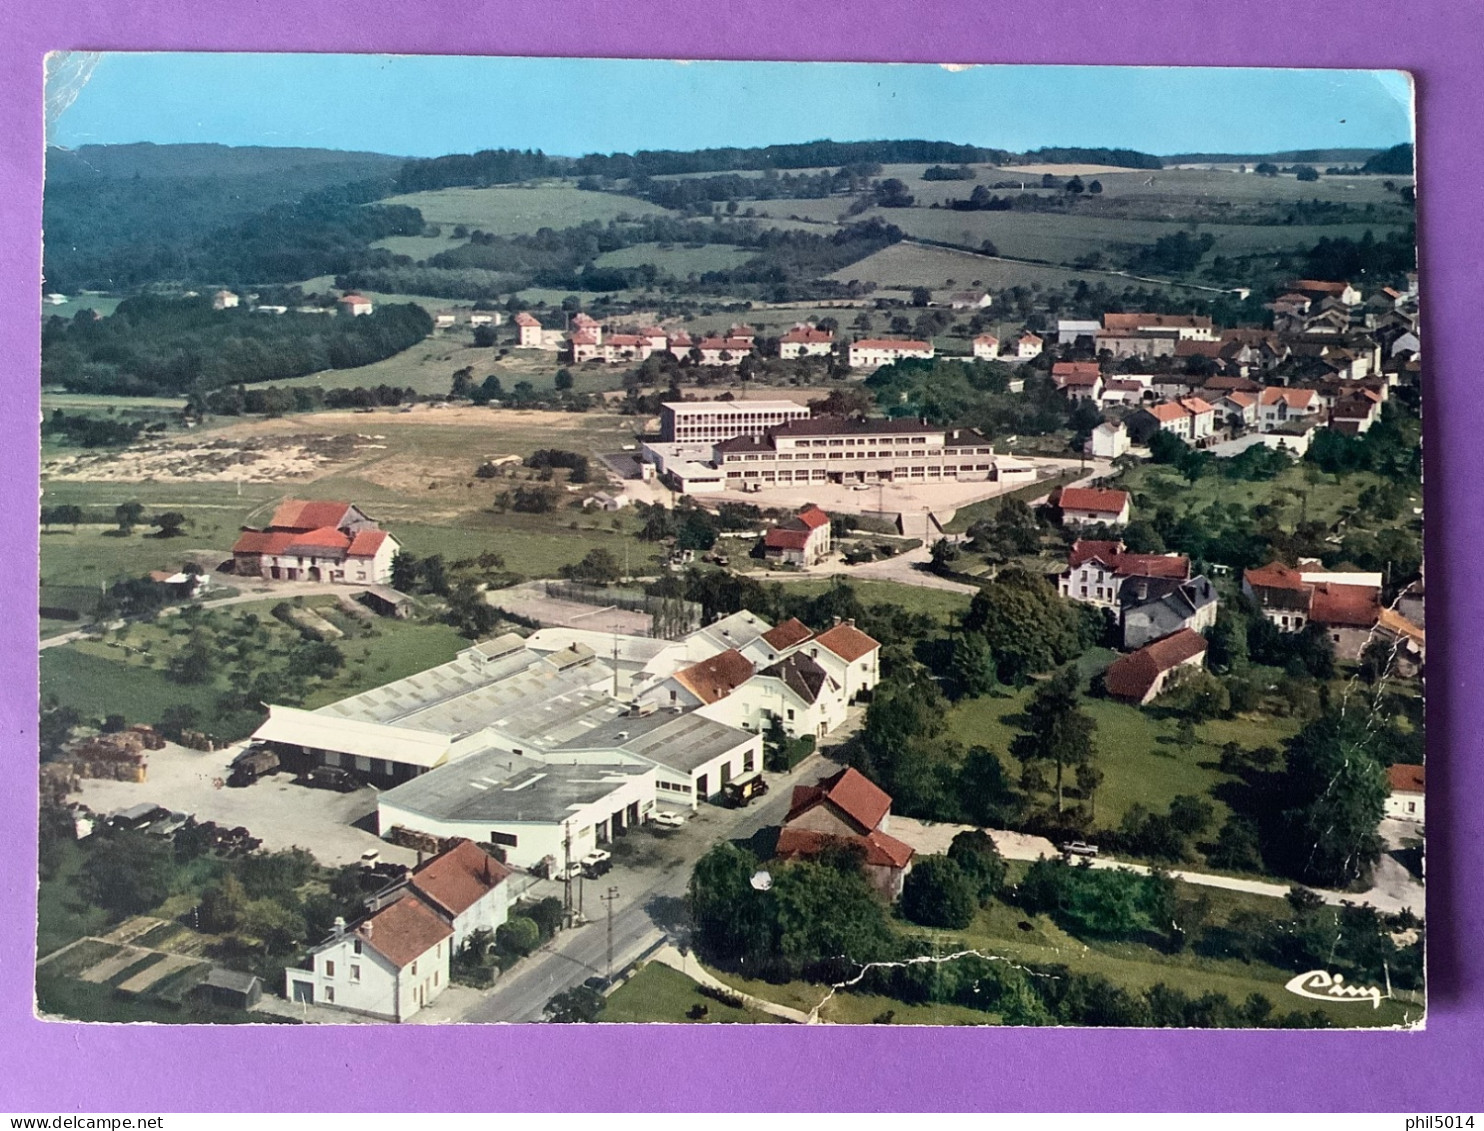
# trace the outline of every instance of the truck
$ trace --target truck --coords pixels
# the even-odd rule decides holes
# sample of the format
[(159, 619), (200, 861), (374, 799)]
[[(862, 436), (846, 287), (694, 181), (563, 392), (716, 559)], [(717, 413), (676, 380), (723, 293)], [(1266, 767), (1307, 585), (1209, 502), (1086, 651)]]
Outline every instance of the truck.
[(238, 788), (250, 786), (261, 777), (276, 772), (280, 767), (280, 761), (277, 754), (266, 747), (259, 746), (250, 748), (239, 755), (231, 764), (231, 771), (226, 783), (229, 787)]
[(723, 801), (732, 808), (745, 807), (751, 800), (766, 793), (769, 788), (760, 773), (755, 772), (725, 783), (722, 788)]

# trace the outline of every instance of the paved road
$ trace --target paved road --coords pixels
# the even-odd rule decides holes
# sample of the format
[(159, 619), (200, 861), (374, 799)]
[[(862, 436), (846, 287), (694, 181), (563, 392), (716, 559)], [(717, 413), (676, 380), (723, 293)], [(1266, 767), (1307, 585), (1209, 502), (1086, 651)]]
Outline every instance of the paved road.
[(541, 1020), (545, 1003), (555, 995), (607, 971), (608, 932), (605, 907), (598, 898), (611, 886), (619, 890), (613, 906), (613, 970), (619, 971), (666, 938), (684, 941), (687, 931), (682, 903), (693, 863), (712, 844), (723, 839), (744, 839), (766, 827), (780, 825), (787, 812), (793, 784), (813, 781), (839, 768), (821, 753), (808, 758), (789, 775), (769, 775), (770, 793), (747, 808), (735, 811), (705, 804), (683, 829), (661, 836), (638, 829), (628, 835), (640, 858), (632, 864), (621, 859), (609, 875), (584, 885), (583, 898), (587, 924), (560, 933), (551, 944), (507, 973), (490, 993), (484, 996), (458, 1019), (464, 1022), (528, 1022)]

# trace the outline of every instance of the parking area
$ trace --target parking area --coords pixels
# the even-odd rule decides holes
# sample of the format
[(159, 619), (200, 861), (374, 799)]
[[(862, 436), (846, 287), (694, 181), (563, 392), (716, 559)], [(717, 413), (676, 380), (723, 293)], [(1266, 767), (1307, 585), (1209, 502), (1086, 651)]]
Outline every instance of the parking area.
[(150, 752), (146, 782), (138, 783), (86, 779), (75, 798), (97, 813), (106, 814), (144, 802), (154, 803), (229, 827), (245, 827), (269, 850), (282, 850), (297, 846), (309, 850), (322, 865), (333, 866), (356, 862), (367, 849), (379, 849), (383, 860), (410, 865), (416, 862), (416, 852), (383, 842), (373, 833), (352, 825), (376, 811), (376, 793), (370, 786), (348, 794), (296, 785), (289, 774), (272, 774), (245, 788), (227, 788), (228, 766), (241, 750), (240, 746), (205, 753), (168, 743), (164, 749)]

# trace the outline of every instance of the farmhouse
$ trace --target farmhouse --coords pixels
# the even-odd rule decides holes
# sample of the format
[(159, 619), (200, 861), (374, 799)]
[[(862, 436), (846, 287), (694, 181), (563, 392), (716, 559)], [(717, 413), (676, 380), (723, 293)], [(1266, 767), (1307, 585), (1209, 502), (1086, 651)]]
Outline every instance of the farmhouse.
[(992, 297), (986, 292), (982, 290), (965, 290), (952, 293), (949, 299), (949, 307), (954, 310), (975, 310), (988, 308), (992, 303)]
[(1053, 384), (1070, 400), (1100, 400), (1103, 390), (1103, 381), (1099, 365), (1095, 362), (1067, 362), (1053, 362), (1051, 373)]
[(371, 300), (359, 294), (352, 293), (341, 297), (337, 300), (336, 309), (339, 314), (347, 316), (362, 316), (371, 314), (373, 310), (373, 304)]
[(931, 359), (934, 355), (934, 348), (929, 342), (904, 339), (862, 339), (848, 345), (847, 362), (851, 368), (877, 368), (905, 358)]
[(215, 292), (212, 296), (212, 307), (216, 310), (229, 309), (239, 307), (240, 297), (232, 291), (223, 289)]
[(1339, 659), (1358, 660), (1378, 623), (1382, 612), (1380, 603), (1381, 575), (1373, 573), (1335, 573), (1310, 567), (1295, 569), (1278, 561), (1262, 567), (1244, 571), (1243, 592), (1256, 603), (1266, 619), (1285, 632), (1300, 632), (1311, 622), (1325, 628)]
[(833, 334), (828, 331), (819, 329), (811, 324), (798, 324), (782, 336), (779, 342), (779, 356), (784, 359), (795, 359), (807, 356), (828, 356), (833, 352), (834, 344)]
[(1130, 578), (1148, 579), (1153, 578), (1181, 582), (1190, 578), (1190, 562), (1186, 556), (1175, 554), (1148, 554), (1128, 553), (1123, 542), (1079, 539), (1072, 546), (1067, 570), (1057, 580), (1061, 595), (1070, 599), (1110, 609), (1118, 609), (1120, 594)]
[(862, 869), (870, 885), (890, 900), (899, 897), (915, 851), (888, 833), (892, 798), (852, 767), (809, 786), (795, 786), (787, 818), (779, 834), (776, 850), (778, 859), (814, 858), (833, 846), (854, 847), (862, 852)]
[(1104, 672), (1104, 684), (1109, 696), (1140, 705), (1147, 704), (1191, 671), (1204, 665), (1207, 645), (1204, 637), (1188, 628), (1183, 628), (1113, 662)]
[(1214, 341), (1216, 337), (1211, 318), (1207, 316), (1147, 313), (1105, 313), (1102, 320), (1102, 329), (1109, 332), (1124, 333), (1171, 334), (1178, 340), (1191, 340)]
[(447, 988), (454, 934), (452, 927), (421, 899), (408, 897), (396, 900), (370, 914), (348, 930), (340, 919), (331, 938), (309, 952), (301, 966), (285, 969), (285, 995), (290, 1001), (324, 1005), (397, 1022), (405, 1021), (434, 1000)]
[(286, 500), (277, 507), (268, 526), (261, 530), (244, 530), (232, 548), (234, 574), (279, 580), (343, 582), (349, 584), (383, 584), (390, 581), (392, 560), (401, 545), (355, 506), (346, 502)]
[(1127, 491), (1076, 487), (1059, 488), (1052, 498), (1052, 505), (1060, 509), (1063, 525), (1078, 525), (1086, 523), (1104, 523), (1112, 525), (1125, 525), (1130, 519), (1130, 497)]
[(766, 532), (764, 539), (764, 556), (770, 559), (805, 566), (816, 564), (831, 551), (831, 521), (829, 516), (817, 507), (810, 505)]
[(1215, 623), (1218, 607), (1216, 590), (1208, 579), (1200, 576), (1186, 580), (1171, 578), (1141, 576), (1126, 581), (1120, 588), (1118, 605), (1123, 649), (1136, 649), (1183, 629), (1203, 632)]
[(1096, 320), (1059, 320), (1057, 324), (1057, 340), (1060, 345), (1067, 346), (1079, 345), (1079, 340), (1085, 339), (1085, 345), (1090, 348), (1103, 327), (1101, 322)]

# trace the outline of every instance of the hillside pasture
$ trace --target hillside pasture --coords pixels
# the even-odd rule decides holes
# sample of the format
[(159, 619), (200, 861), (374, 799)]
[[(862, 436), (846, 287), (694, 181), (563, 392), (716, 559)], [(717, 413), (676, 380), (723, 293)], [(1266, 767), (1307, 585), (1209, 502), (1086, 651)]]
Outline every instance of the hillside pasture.
[(669, 215), (666, 210), (637, 198), (580, 190), (560, 182), (540, 182), (527, 185), (483, 188), (449, 188), (394, 196), (378, 203), (386, 205), (405, 205), (419, 209), (427, 222), (443, 226), (461, 225), (496, 235), (532, 234), (543, 228), (570, 228), (589, 221), (608, 222), (622, 216)]
[(728, 245), (710, 244), (700, 246), (650, 243), (636, 245), (601, 254), (594, 262), (598, 268), (631, 268), (651, 265), (660, 271), (682, 279), (712, 271), (728, 270), (737, 267), (756, 255), (753, 251)]
[(1024, 263), (909, 242), (899, 242), (839, 270), (827, 277), (842, 282), (874, 282), (880, 290), (905, 292), (920, 286), (938, 290), (979, 280), (979, 285), (993, 291), (1038, 284), (1050, 289), (1081, 281), (1094, 282), (1104, 277), (1095, 272), (1080, 272), (1063, 268)]

